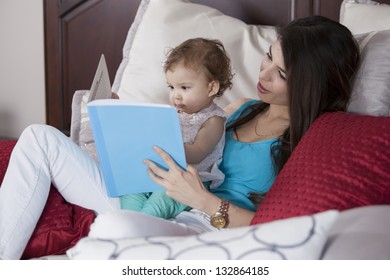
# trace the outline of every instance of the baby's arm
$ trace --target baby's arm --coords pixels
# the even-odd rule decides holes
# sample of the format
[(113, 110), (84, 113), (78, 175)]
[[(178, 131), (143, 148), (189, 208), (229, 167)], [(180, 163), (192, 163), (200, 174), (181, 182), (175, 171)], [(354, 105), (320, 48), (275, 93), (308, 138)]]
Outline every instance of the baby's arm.
[(240, 99), (235, 101), (228, 105), (223, 108), (224, 110), (228, 115), (229, 116), (235, 111), (242, 105), (246, 102), (250, 101), (252, 99), (246, 98), (242, 98)]
[(201, 162), (206, 156), (210, 154), (218, 143), (223, 134), (225, 127), (225, 118), (217, 116), (213, 116), (208, 119), (203, 125), (200, 129), (197, 135), (193, 144), (186, 144), (184, 145), (187, 163), (192, 164), (196, 164)]

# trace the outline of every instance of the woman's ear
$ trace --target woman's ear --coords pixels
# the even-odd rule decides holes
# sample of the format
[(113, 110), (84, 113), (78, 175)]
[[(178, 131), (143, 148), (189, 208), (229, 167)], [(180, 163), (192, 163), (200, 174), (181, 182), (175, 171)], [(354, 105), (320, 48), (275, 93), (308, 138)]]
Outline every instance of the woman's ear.
[(209, 82), (209, 95), (207, 96), (211, 97), (217, 94), (219, 90), (220, 86), (220, 82), (216, 80)]

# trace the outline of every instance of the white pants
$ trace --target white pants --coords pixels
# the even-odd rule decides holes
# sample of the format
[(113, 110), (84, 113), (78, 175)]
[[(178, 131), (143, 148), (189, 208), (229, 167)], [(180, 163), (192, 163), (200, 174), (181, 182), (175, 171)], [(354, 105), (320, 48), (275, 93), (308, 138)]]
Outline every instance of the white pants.
[[(0, 189), (0, 259), (20, 259), (40, 217), (47, 200), (51, 183), (57, 188), (66, 201), (94, 211), (99, 214), (120, 208), (119, 198), (111, 198), (107, 196), (103, 178), (98, 164), (66, 136), (55, 128), (44, 125), (32, 125), (25, 129), (18, 141), (12, 153), (7, 171)], [(156, 235), (188, 235), (210, 230), (204, 220), (205, 227), (199, 226), (198, 220), (193, 227), (180, 223), (173, 223), (168, 221), (134, 212), (126, 215), (131, 223), (121, 223), (123, 219), (113, 226), (109, 225), (110, 232), (115, 232), (120, 235), (121, 229), (126, 230), (127, 237), (132, 237)], [(95, 225), (94, 237), (109, 237), (97, 229), (106, 227), (111, 220), (101, 219), (98, 225)], [(134, 231), (129, 233), (133, 227)]]

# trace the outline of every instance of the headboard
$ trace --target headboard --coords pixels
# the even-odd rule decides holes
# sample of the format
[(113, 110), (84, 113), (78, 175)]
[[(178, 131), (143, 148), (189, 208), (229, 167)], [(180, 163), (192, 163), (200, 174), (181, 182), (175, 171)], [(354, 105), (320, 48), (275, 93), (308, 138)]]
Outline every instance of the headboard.
[[(45, 55), (46, 77), (46, 106), (47, 123), (56, 127), (68, 134), (71, 120), (71, 102), (73, 94), (76, 90), (89, 88), (98, 62), (101, 54), (105, 54), (108, 65), (111, 80), (113, 80), (117, 69), (122, 59), (122, 48), (129, 28), (134, 19), (141, 0), (83, 0), (59, 1), (45, 0)], [(225, 14), (238, 18), (249, 24), (274, 25), (283, 25), (293, 19), (317, 14), (338, 20), (341, 0), (192, 0), (192, 2), (210, 6), (218, 9)], [(380, 2), (390, 4), (390, 0), (376, 0)]]
[[(249, 24), (282, 25), (287, 23), (293, 19), (303, 17), (314, 15), (321, 15), (335, 20), (339, 20), (339, 13), (341, 4), (344, 0), (192, 0), (191, 2), (202, 4), (216, 8), (223, 12), (225, 14), (238, 18)], [(390, 0), (374, 0), (377, 2), (388, 4), (390, 4)]]

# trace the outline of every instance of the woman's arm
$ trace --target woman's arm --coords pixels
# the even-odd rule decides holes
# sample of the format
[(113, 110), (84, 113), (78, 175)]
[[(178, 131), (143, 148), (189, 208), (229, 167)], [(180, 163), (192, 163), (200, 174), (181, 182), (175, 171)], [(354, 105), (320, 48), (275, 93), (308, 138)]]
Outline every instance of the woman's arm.
[(218, 143), (222, 136), (225, 128), (225, 118), (214, 116), (206, 121), (202, 126), (198, 132), (196, 137), (194, 143), (184, 145), (187, 163), (191, 164), (195, 164), (199, 163), (211, 153), (214, 149)]
[[(158, 167), (157, 165), (150, 161), (145, 160), (145, 162), (149, 168), (148, 172), (153, 181), (162, 186), (166, 189), (166, 194), (176, 200), (193, 208), (212, 215), (219, 209), (222, 200), (205, 189), (199, 177), (196, 169), (191, 166), (188, 166), (186, 171), (179, 167), (169, 155), (159, 148), (155, 147), (155, 151), (161, 156), (168, 166), (169, 170), (167, 171)], [(228, 210), (229, 218), (229, 227), (236, 227), (249, 225), (255, 213), (232, 205), (230, 205)]]

